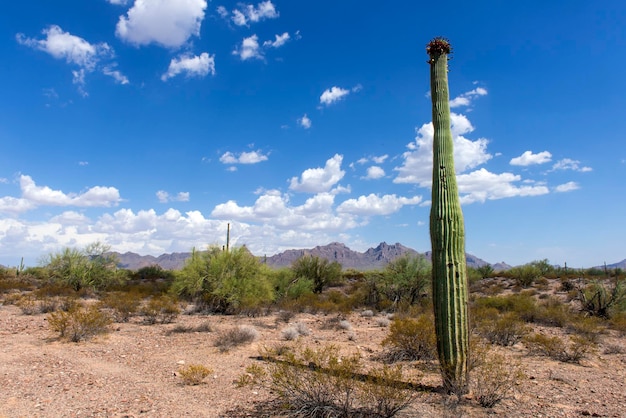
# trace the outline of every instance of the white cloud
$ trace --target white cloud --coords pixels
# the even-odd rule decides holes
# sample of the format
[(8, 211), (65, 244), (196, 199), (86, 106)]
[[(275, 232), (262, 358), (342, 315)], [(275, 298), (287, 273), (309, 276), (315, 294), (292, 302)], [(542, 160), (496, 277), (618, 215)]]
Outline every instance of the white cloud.
[(252, 151), (250, 152), (243, 152), (238, 155), (231, 152), (227, 152), (223, 154), (220, 158), (220, 162), (224, 164), (254, 164), (269, 160), (268, 159), (268, 155), (263, 154), (261, 151)]
[(160, 203), (164, 203), (176, 201), (185, 202), (189, 201), (190, 196), (190, 192), (180, 192), (172, 197), (168, 192), (162, 190), (156, 191), (156, 195)]
[(525, 151), (521, 156), (511, 159), (510, 162), (511, 165), (520, 166), (528, 166), (536, 164), (541, 164), (546, 163), (551, 161), (552, 155), (550, 152), (546, 151), (540, 152), (534, 155), (532, 151)]
[(316, 193), (327, 192), (344, 177), (345, 171), (341, 170), (341, 164), (343, 159), (342, 155), (337, 154), (328, 160), (324, 168), (313, 168), (305, 170), (302, 174), (300, 178), (294, 177), (290, 180), (290, 184), (289, 189), (299, 192)]
[(312, 124), (312, 123), (311, 119), (306, 115), (308, 114), (305, 114), (300, 118), (298, 120), (299, 125), (305, 129), (307, 129), (311, 128)]
[(398, 197), (395, 194), (380, 196), (373, 194), (366, 196), (361, 196), (356, 199), (349, 199), (345, 201), (337, 207), (337, 212), (342, 213), (347, 213), (360, 216), (388, 215), (397, 211), (406, 205), (418, 205), (422, 200), (422, 196), (416, 196), (412, 198)]
[(110, 187), (95, 186), (81, 193), (65, 193), (59, 190), (54, 190), (46, 186), (37, 186), (30, 176), (25, 175), (21, 175), (19, 180), (21, 192), (21, 197), (17, 198), (8, 196), (0, 198), (0, 212), (11, 213), (15, 214), (27, 211), (35, 208), (39, 206), (65, 206), (88, 207), (109, 207), (118, 205), (121, 200), (118, 189)]
[[(78, 69), (72, 70), (73, 80), (80, 94), (84, 97), (88, 95), (85, 88), (86, 84), (85, 78), (86, 74), (95, 71), (104, 60), (111, 60), (115, 55), (113, 49), (106, 43), (92, 44), (82, 38), (63, 31), (58, 25), (52, 25), (42, 31), (46, 38), (40, 40), (26, 37), (24, 34), (18, 33), (16, 39), (18, 43), (47, 53), (57, 59), (63, 59), (69, 64), (76, 65)], [(128, 79), (118, 70), (114, 70), (116, 63), (112, 62), (101, 67), (103, 74), (111, 77), (120, 84), (128, 84)]]
[(221, 5), (217, 7), (217, 11), (220, 16), (220, 17), (224, 18), (224, 19), (228, 17), (228, 10), (223, 6)]
[(122, 5), (122, 6), (127, 4), (128, 2), (128, 0), (107, 0), (110, 4), (117, 5)]
[(552, 168), (552, 171), (561, 170), (569, 170), (581, 172), (588, 172), (592, 171), (592, 168), (586, 166), (580, 167), (580, 161), (567, 158), (557, 161)]
[(549, 189), (545, 186), (541, 184), (533, 184), (518, 186), (514, 183), (521, 181), (521, 176), (510, 173), (504, 173), (498, 174), (492, 173), (483, 168), (470, 173), (458, 175), (457, 181), (461, 203), (467, 204), (475, 202), (484, 202), (487, 200), (493, 200), (521, 196), (535, 196), (549, 193)]
[(377, 164), (381, 164), (385, 162), (388, 158), (389, 157), (386, 153), (385, 155), (377, 156), (372, 157), (372, 161)]
[(275, 40), (273, 41), (265, 41), (262, 46), (269, 46), (275, 48), (277, 48), (284, 45), (290, 38), (289, 32), (285, 32), (281, 35), (275, 35)]
[(571, 181), (557, 186), (555, 189), (556, 192), (567, 192), (576, 190), (580, 189), (580, 187), (577, 182)]
[(203, 77), (209, 74), (215, 75), (215, 55), (210, 55), (205, 52), (198, 56), (193, 56), (186, 54), (181, 55), (177, 58), (173, 58), (170, 63), (167, 72), (162, 75), (161, 80), (165, 81), (182, 73), (185, 73), (187, 77)]
[(328, 106), (329, 105), (337, 101), (342, 99), (342, 98), (350, 93), (350, 91), (339, 87), (334, 86), (329, 89), (325, 90), (320, 97), (320, 103)]
[(240, 47), (232, 51), (232, 55), (238, 55), (241, 60), (256, 59), (263, 59), (263, 57), (258, 40), (258, 36), (255, 34), (247, 38), (244, 38)]
[(451, 100), (449, 105), (452, 108), (464, 106), (469, 106), (472, 100), (477, 97), (486, 95), (488, 94), (487, 90), (481, 87), (477, 87), (477, 88), (470, 91), (464, 93)]
[(137, 0), (124, 17), (120, 16), (116, 29), (116, 35), (123, 40), (137, 46), (146, 45), (153, 43), (169, 48), (177, 48), (183, 45), (193, 36), (199, 36), (201, 24), (204, 18), (207, 5), (207, 0)]
[(375, 179), (379, 179), (385, 176), (385, 170), (378, 166), (370, 166), (372, 167), (368, 167), (366, 176), (363, 177), (363, 179), (371, 180)]
[[(394, 183), (416, 183), (423, 187), (430, 187), (432, 180), (432, 153), (434, 129), (431, 122), (418, 129), (415, 141), (407, 145), (408, 151), (402, 154), (403, 164), (393, 170), (398, 171), (398, 176), (394, 179)], [(492, 155), (487, 152), (487, 139), (483, 138), (473, 141), (462, 136), (475, 130), (467, 118), (468, 117), (451, 112), (451, 128), (453, 136), (455, 169), (458, 174), (476, 167), (492, 158)]]
[(110, 56), (112, 52), (111, 48), (106, 43), (92, 44), (82, 38), (63, 31), (58, 25), (52, 25), (42, 31), (46, 38), (41, 40), (32, 38), (28, 38), (23, 34), (17, 34), (16, 39), (19, 43), (45, 52), (58, 59), (64, 59), (69, 63), (74, 64), (92, 72), (101, 58)]
[(128, 84), (129, 84), (129, 79), (118, 70), (113, 70), (114, 67), (108, 66), (104, 66), (102, 72), (106, 75), (112, 77), (116, 82), (123, 85)]
[[(277, 18), (279, 14), (274, 4), (269, 0), (258, 3), (256, 7), (251, 4), (242, 4), (239, 9), (233, 9), (231, 19), (236, 26), (244, 26), (251, 22), (254, 23), (267, 19), (272, 19)], [(223, 18), (227, 17), (227, 11), (223, 6), (218, 7), (218, 12)]]

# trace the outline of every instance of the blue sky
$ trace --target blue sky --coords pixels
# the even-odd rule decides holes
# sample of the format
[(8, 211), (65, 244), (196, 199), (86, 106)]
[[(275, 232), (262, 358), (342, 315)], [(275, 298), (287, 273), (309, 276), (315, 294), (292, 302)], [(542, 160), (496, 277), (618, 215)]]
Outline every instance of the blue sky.
[(225, 243), (228, 222), (233, 245), (246, 245), (257, 255), (271, 255), (290, 248), (307, 248), (339, 241), (360, 252), (381, 242), (399, 242), (422, 252), (430, 249), (428, 226), (432, 135), (426, 43), (435, 36), (447, 36), (454, 48), (449, 74), (456, 169), (465, 218), (467, 251), (491, 263), (503, 261), (515, 265), (546, 258), (556, 264), (582, 268), (625, 259), (626, 93), (626, 4), (621, 1), (449, 1), (444, 3), (276, 0), (253, 2), (190, 0), (11, 0), (0, 3), (0, 207), (0, 264), (17, 266), (22, 256), (29, 265), (64, 247), (82, 247), (98, 240), (121, 252), (158, 255)]

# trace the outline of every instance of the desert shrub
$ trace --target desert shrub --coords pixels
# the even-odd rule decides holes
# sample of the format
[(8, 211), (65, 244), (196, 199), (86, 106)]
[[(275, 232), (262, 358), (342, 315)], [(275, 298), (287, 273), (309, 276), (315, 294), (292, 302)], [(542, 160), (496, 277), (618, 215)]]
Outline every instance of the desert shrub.
[(415, 255), (407, 255), (399, 257), (388, 263), (385, 267), (380, 277), (379, 290), (387, 299), (395, 304), (403, 304), (411, 305), (417, 302), (421, 298), (426, 295), (430, 285), (432, 268), (430, 262), (422, 255), (419, 254)]
[(341, 272), (341, 266), (337, 261), (330, 262), (329, 260), (310, 255), (305, 255), (293, 262), (291, 269), (296, 280), (305, 279), (313, 283), (313, 292), (319, 294), (327, 287), (332, 285), (339, 284), (342, 277)]
[(578, 288), (578, 299), (581, 304), (581, 310), (587, 314), (592, 316), (596, 316), (608, 319), (613, 315), (618, 312), (626, 310), (626, 281), (622, 280), (615, 280), (612, 284), (608, 285), (604, 284), (600, 281), (594, 280), (586, 286)]
[(603, 354), (609, 355), (618, 354), (626, 354), (626, 349), (623, 345), (615, 344), (610, 344), (605, 347)]
[(370, 318), (374, 316), (374, 312), (371, 310), (363, 310), (360, 314), (361, 316), (366, 318)]
[(481, 279), (484, 279), (492, 277), (494, 275), (494, 271), (493, 267), (489, 264), (485, 264), (485, 265), (480, 266), (475, 269), (480, 275)]
[(620, 312), (612, 317), (609, 322), (611, 328), (619, 332), (622, 336), (626, 336), (626, 312)]
[(294, 416), (307, 417), (392, 417), (411, 403), (414, 395), (401, 381), (403, 372), (400, 367), (386, 367), (372, 371), (367, 375), (362, 374), (362, 363), (360, 355), (340, 356), (336, 347), (331, 345), (321, 347), (315, 350), (308, 348), (289, 351), (283, 355), (279, 361), (270, 363), (268, 367), (271, 380), (270, 389)]
[(86, 308), (78, 307), (69, 311), (59, 311), (49, 314), (47, 318), (49, 326), (53, 331), (58, 332), (61, 338), (66, 339), (72, 342), (76, 342), (87, 339), (100, 334), (106, 333), (111, 320), (107, 314), (99, 310), (97, 306), (93, 305)]
[(250, 385), (262, 385), (264, 380), (267, 375), (266, 370), (261, 366), (256, 364), (252, 364), (247, 366), (244, 374), (240, 375), (235, 382), (235, 386), (239, 388), (244, 387)]
[(277, 313), (276, 317), (276, 321), (279, 322), (289, 323), (294, 316), (295, 316), (295, 312), (294, 312), (290, 310), (281, 310)]
[(477, 298), (473, 303), (473, 307), (480, 309), (481, 308), (495, 308), (501, 313), (510, 312), (514, 312), (523, 320), (527, 322), (533, 322), (537, 316), (538, 308), (534, 298), (527, 292), (522, 292), (522, 293), (503, 296), (494, 296)]
[(164, 269), (158, 265), (151, 265), (140, 268), (135, 272), (130, 273), (133, 280), (146, 281), (162, 281), (170, 283), (174, 280), (175, 274), (173, 271)]
[(144, 316), (144, 323), (149, 324), (154, 324), (158, 323), (163, 324), (167, 324), (173, 322), (181, 312), (176, 299), (168, 296), (154, 296), (147, 301), (139, 310), (140, 314)]
[(128, 322), (131, 317), (138, 311), (142, 301), (141, 295), (136, 292), (121, 292), (117, 291), (107, 293), (103, 296), (100, 303), (102, 307), (110, 309), (113, 318), (115, 322)]
[(35, 287), (31, 282), (24, 279), (20, 279), (9, 277), (0, 278), (0, 294), (8, 293), (16, 291), (26, 291), (31, 290)]
[(194, 332), (203, 333), (214, 332), (214, 327), (210, 322), (206, 321), (196, 326), (187, 326), (180, 324), (177, 325), (167, 332), (168, 335), (178, 333), (190, 333)]
[(269, 278), (274, 288), (277, 301), (293, 300), (302, 297), (303, 295), (313, 293), (313, 282), (311, 279), (304, 277), (296, 277), (293, 270), (290, 268), (284, 268), (271, 271)]
[(292, 326), (287, 326), (289, 327), (284, 328), (281, 333), (284, 339), (289, 341), (294, 340), (298, 338), (300, 334), (296, 328)]
[(571, 336), (569, 343), (556, 336), (551, 337), (541, 334), (533, 334), (525, 338), (524, 342), (528, 349), (530, 355), (543, 355), (558, 361), (572, 363), (579, 363), (588, 354), (593, 351), (594, 347), (593, 343), (587, 339), (579, 336)]
[(540, 268), (535, 265), (531, 263), (524, 265), (511, 268), (507, 273), (509, 277), (513, 278), (518, 286), (525, 288), (532, 286), (535, 281), (541, 276), (541, 272)]
[(473, 396), (482, 407), (488, 408), (492, 408), (506, 397), (515, 387), (519, 382), (525, 376), (520, 362), (511, 360), (500, 354), (488, 350), (478, 366), (472, 370), (471, 385)]
[(390, 322), (391, 322), (388, 318), (384, 317), (378, 317), (376, 320), (376, 325), (380, 327), (385, 327), (389, 326)]
[(478, 333), (491, 343), (503, 346), (510, 346), (515, 344), (521, 340), (529, 331), (529, 327), (524, 324), (516, 313), (512, 312), (508, 312), (501, 315), (497, 315), (491, 319), (481, 318), (477, 325)]
[(562, 303), (559, 299), (550, 296), (541, 301), (532, 320), (533, 322), (549, 326), (560, 327), (566, 326), (570, 321), (572, 314), (568, 306)]
[(568, 325), (569, 330), (596, 344), (600, 341), (600, 336), (605, 330), (605, 326), (601, 319), (597, 317), (581, 317), (579, 316), (570, 321)]
[(240, 326), (227, 329), (219, 332), (214, 342), (214, 346), (218, 348), (222, 352), (228, 351), (235, 347), (250, 343), (254, 341), (258, 338), (258, 332), (254, 327), (248, 326)]
[(48, 281), (34, 291), (33, 293), (36, 297), (41, 298), (49, 297), (66, 296), (72, 296), (76, 295), (76, 291), (66, 283), (60, 282)]
[(346, 320), (340, 320), (338, 324), (338, 328), (342, 330), (348, 331), (352, 330), (352, 326), (350, 322)]
[(213, 371), (205, 366), (198, 364), (190, 364), (183, 367), (178, 370), (178, 374), (180, 377), (184, 385), (197, 385), (202, 384), (205, 378), (210, 375)]
[(19, 307), (24, 315), (34, 315), (40, 313), (39, 309), (39, 305), (37, 299), (31, 294), (27, 294), (29, 295), (24, 295), (19, 298), (14, 304)]
[(434, 319), (428, 315), (422, 315), (416, 319), (404, 318), (397, 318), (392, 321), (390, 328), (389, 335), (382, 341), (382, 345), (385, 349), (381, 359), (389, 362), (421, 360), (430, 360), (435, 359), (437, 355), (436, 338), (434, 324)]
[(98, 290), (105, 289), (121, 282), (123, 277), (116, 270), (117, 258), (109, 252), (110, 247), (98, 242), (89, 245), (83, 249), (74, 249), (66, 248), (60, 252), (54, 254), (50, 254), (45, 262), (45, 268), (49, 273), (52, 282), (59, 283), (70, 287), (76, 291), (86, 288), (94, 289)]
[(256, 312), (256, 308), (269, 304), (274, 298), (274, 291), (269, 280), (269, 269), (265, 266), (244, 247), (223, 251), (218, 247), (212, 247), (203, 253), (194, 251), (182, 270), (178, 273), (172, 285), (173, 292), (194, 299), (201, 298), (206, 307), (211, 311), (223, 313)]

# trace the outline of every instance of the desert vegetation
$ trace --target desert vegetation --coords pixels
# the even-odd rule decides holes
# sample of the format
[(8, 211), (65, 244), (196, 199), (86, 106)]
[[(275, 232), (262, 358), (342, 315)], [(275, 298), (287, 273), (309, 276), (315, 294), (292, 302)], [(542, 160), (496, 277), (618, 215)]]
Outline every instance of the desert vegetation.
[[(0, 312), (10, 308), (25, 318), (44, 317), (48, 335), (41, 343), (107, 345), (107, 338), (122, 327), (155, 329), (171, 341), (197, 336), (206, 340), (205, 349), (214, 351), (212, 357), (179, 366), (173, 373), (180, 387), (209, 387), (208, 376), (214, 373), (221, 356), (235, 356), (253, 349), (253, 353), (238, 360), (247, 370), (232, 370), (232, 391), (253, 387), (267, 395), (263, 405), (249, 406), (248, 413), (302, 416), (403, 416), (421, 405), (426, 394), (437, 394), (446, 405), (445, 384), (437, 374), (439, 363), (432, 299), (431, 264), (421, 256), (404, 256), (375, 271), (340, 270), (336, 265), (308, 256), (295, 262), (291, 268), (270, 269), (243, 247), (226, 251), (216, 248), (196, 252), (181, 271), (168, 271), (155, 267), (132, 271), (117, 268), (100, 244), (84, 250), (68, 249), (52, 255), (37, 268), (7, 269), (0, 270)], [(622, 270), (580, 270), (556, 268), (543, 259), (505, 272), (469, 269), (470, 374), (469, 396), (456, 396), (454, 403), (467, 411), (494, 408), (512, 401), (530, 384), (526, 364), (531, 360), (537, 362), (555, 362), (552, 367), (578, 367), (584, 377), (584, 365), (597, 364), (603, 356), (623, 356), (626, 351), (626, 278)]]

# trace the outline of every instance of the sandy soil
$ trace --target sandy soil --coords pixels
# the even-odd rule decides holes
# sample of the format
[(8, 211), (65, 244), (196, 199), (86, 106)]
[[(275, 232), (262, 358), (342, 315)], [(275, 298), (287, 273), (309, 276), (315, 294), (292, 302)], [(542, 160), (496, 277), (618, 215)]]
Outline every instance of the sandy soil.
[[(261, 347), (285, 342), (282, 333), (287, 324), (279, 322), (275, 314), (258, 318), (223, 316), (180, 315), (172, 325), (143, 325), (137, 317), (127, 323), (111, 325), (110, 333), (85, 342), (71, 343), (60, 341), (47, 325), (46, 314), (24, 315), (17, 306), (0, 306), (0, 417), (237, 417), (274, 416), (259, 412), (263, 404), (273, 397), (266, 389), (255, 387), (238, 388), (233, 384), (249, 364), (262, 363), (258, 358)], [(558, 362), (542, 357), (528, 355), (528, 350), (520, 343), (501, 351), (511, 358), (521, 360), (526, 374), (509, 397), (492, 409), (481, 408), (470, 396), (460, 404), (437, 391), (419, 394), (412, 406), (397, 416), (404, 417), (484, 417), (493, 415), (507, 417), (576, 417), (581, 416), (626, 417), (626, 339), (613, 333), (602, 335), (597, 351), (579, 365)], [(304, 323), (311, 331), (310, 335), (300, 337), (302, 343), (312, 345), (335, 343), (348, 353), (359, 351), (366, 361), (375, 363), (374, 356), (382, 351), (381, 342), (389, 330), (379, 325), (376, 317), (364, 317), (356, 313), (347, 317), (353, 330), (325, 329), (329, 318), (322, 315), (299, 314), (290, 320)], [(176, 325), (195, 326), (208, 321), (216, 332), (242, 323), (255, 327), (260, 335), (256, 342), (222, 353), (213, 344), (218, 332), (167, 333)], [(196, 386), (183, 385), (177, 372), (184, 364), (202, 364), (214, 370), (204, 384)], [(437, 388), (440, 382), (437, 370), (425, 371), (420, 382)], [(621, 353), (605, 354), (607, 347), (622, 347)], [(548, 328), (545, 333), (563, 333), (560, 329)]]

